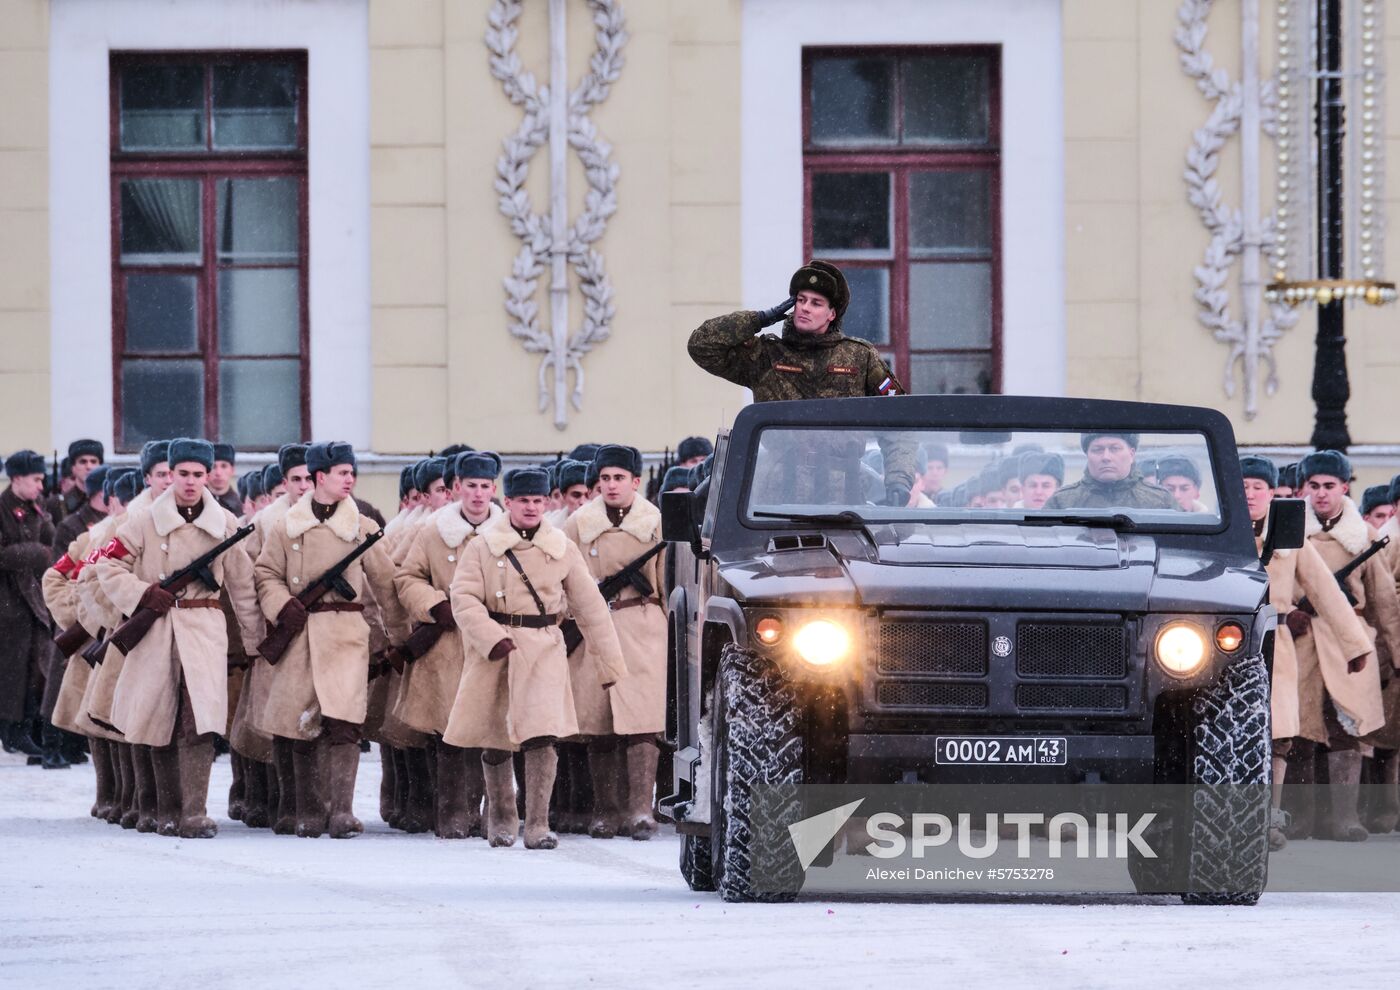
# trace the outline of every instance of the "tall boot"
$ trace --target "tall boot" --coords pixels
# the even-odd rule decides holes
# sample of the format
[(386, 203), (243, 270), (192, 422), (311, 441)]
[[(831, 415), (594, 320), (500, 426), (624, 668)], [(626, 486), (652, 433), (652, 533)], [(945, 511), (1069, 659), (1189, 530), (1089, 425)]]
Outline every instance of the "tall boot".
[(353, 801), (355, 784), (360, 758), (359, 742), (330, 745), (324, 755), (328, 771), (326, 775), (329, 806), (328, 832), (333, 839), (350, 838), (364, 833), (363, 824), (353, 813)]
[(517, 815), (523, 819), (526, 811), (525, 766), (523, 751), (515, 751), (512, 755), (513, 771), (515, 779), (515, 792)]
[(92, 739), (89, 744), (96, 782), (96, 799), (91, 813), (93, 817), (104, 820), (108, 818), (115, 803), (116, 785), (109, 749), (105, 740)]
[[(467, 777), (473, 754), (469, 750), (448, 744), (440, 739), (436, 741), (435, 761), (437, 767), (436, 814), (436, 835), (445, 839), (464, 839), (470, 836), (472, 822), (468, 794)], [(475, 762), (480, 766), (479, 757)]]
[(123, 742), (114, 744), (117, 751), (118, 766), (121, 777), (121, 804), (114, 811), (115, 820), (111, 823), (117, 824), (124, 829), (134, 829), (139, 817), (133, 747), (128, 743)]
[(412, 835), (428, 831), (431, 827), (432, 812), (431, 789), (428, 766), (429, 758), (426, 748), (418, 747), (403, 750), (408, 776), (407, 804), (399, 824), (402, 830)]
[(394, 766), (394, 808), (390, 824), (392, 828), (402, 830), (409, 802), (410, 771), (406, 751), (395, 746), (392, 751)]
[(1362, 758), (1359, 750), (1330, 751), (1328, 755), (1331, 838), (1337, 841), (1355, 842), (1364, 841), (1368, 836), (1368, 832), (1358, 819), (1359, 784)]
[(60, 749), (65, 759), (71, 764), (80, 765), (89, 762), (90, 747), (85, 736), (65, 730), (60, 730), (62, 740)]
[(41, 763), (42, 768), (50, 770), (71, 768), (71, 764), (63, 754), (64, 742), (64, 734), (48, 720), (41, 720), (41, 748), (43, 752)]
[(609, 839), (618, 835), (622, 796), (622, 758), (615, 739), (605, 741), (591, 740), (588, 745), (588, 761), (594, 796), (593, 818), (587, 834), (596, 839)]
[(17, 753), (32, 757), (41, 757), (43, 753), (42, 747), (33, 739), (30, 720), (26, 719), (15, 722), (0, 723), (0, 738), (3, 738), (3, 748), (5, 752)]
[(1300, 738), (1294, 738), (1291, 752), (1288, 757), (1287, 781), (1285, 785), (1282, 807), (1289, 817), (1289, 823), (1285, 829), (1285, 836), (1291, 840), (1311, 838), (1316, 828), (1316, 797), (1317, 787), (1315, 755), (1316, 743)]
[(161, 747), (153, 747), (150, 751), (155, 783), (157, 811), (157, 833), (163, 836), (174, 837), (180, 834), (182, 790), (180, 755), (176, 743)]
[(1287, 823), (1287, 815), (1282, 809), (1282, 799), (1287, 769), (1287, 757), (1275, 755), (1272, 759), (1272, 770), (1273, 776), (1271, 797), (1270, 820), (1268, 832), (1269, 847), (1272, 852), (1283, 849), (1288, 842), (1285, 830)]
[(269, 819), (269, 827), (279, 814), (281, 799), (279, 782), (274, 762), (259, 764), (262, 770), (267, 797), (267, 807)]
[(157, 792), (152, 758), (151, 747), (146, 745), (133, 745), (133, 765), (136, 782), (136, 803), (138, 814), (135, 827), (138, 832), (151, 833), (157, 831), (158, 821)]
[(327, 810), (322, 798), (322, 792), (318, 779), (318, 762), (315, 742), (299, 741), (293, 744), (293, 791), (295, 796), (296, 816), (295, 834), (299, 837), (316, 838), (325, 832), (327, 827)]
[(564, 817), (564, 830), (571, 834), (587, 834), (592, 820), (594, 805), (594, 795), (586, 745), (582, 743), (561, 743), (558, 747), (561, 766), (568, 765), (568, 815)]
[(227, 805), (229, 818), (236, 821), (242, 821), (246, 808), (246, 771), (243, 759), (237, 752), (229, 752), (232, 782), (230, 786)]
[(625, 748), (626, 772), (626, 792), (625, 813), (631, 836), (634, 840), (647, 841), (657, 833), (657, 824), (653, 815), (653, 800), (659, 755), (659, 747), (652, 738), (630, 739)]
[(267, 782), (269, 766), (248, 758), (240, 757), (235, 752), (234, 757), (242, 760), (244, 769), (244, 807), (242, 821), (249, 828), (268, 828), (271, 823)]
[(513, 761), (508, 754), (502, 751), (500, 755), (506, 757), (499, 763), (490, 763), (484, 753), (482, 760), (483, 775), (487, 798), (488, 820), (486, 832), (491, 847), (508, 847), (514, 844), (520, 826), (515, 797), (515, 785)]
[(210, 776), (214, 754), (212, 741), (204, 736), (200, 742), (182, 742), (178, 748), (178, 758), (181, 798), (180, 836), (187, 839), (212, 838), (218, 833), (217, 824), (207, 815), (207, 802)]
[(524, 752), (526, 809), (524, 836), (524, 844), (527, 849), (555, 849), (558, 844), (558, 835), (549, 828), (550, 800), (552, 796), (557, 769), (557, 754), (554, 744), (532, 747)]
[(292, 835), (297, 833), (297, 805), (295, 759), (295, 741), (281, 737), (274, 737), (272, 741), (273, 753), (273, 767), (277, 782), (278, 802), (273, 825), (274, 834)]
[(390, 747), (380, 742), (379, 747), (381, 770), (381, 779), (379, 797), (379, 813), (382, 820), (393, 827), (397, 817), (395, 793), (395, 771), (396, 765)]
[(1393, 831), (1400, 822), (1400, 752), (1379, 750), (1373, 759), (1374, 771), (1370, 786), (1369, 812), (1365, 824), (1370, 832), (1376, 834), (1385, 834)]

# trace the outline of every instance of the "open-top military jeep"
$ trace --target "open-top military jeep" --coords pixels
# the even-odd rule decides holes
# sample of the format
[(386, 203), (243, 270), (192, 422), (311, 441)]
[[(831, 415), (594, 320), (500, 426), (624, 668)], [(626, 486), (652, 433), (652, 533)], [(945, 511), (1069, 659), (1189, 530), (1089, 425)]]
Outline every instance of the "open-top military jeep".
[[(1193, 814), (1172, 826), (1171, 856), (1128, 862), (1137, 889), (1175, 892), (1197, 903), (1254, 903), (1266, 883), (1270, 762), (1269, 665), (1276, 622), (1247, 510), (1231, 426), (1213, 410), (1141, 403), (997, 396), (902, 396), (753, 404), (719, 437), (708, 478), (695, 492), (663, 495), (664, 528), (674, 576), (669, 598), (675, 793), (661, 802), (682, 835), (681, 871), (694, 890), (718, 890), (726, 900), (782, 900), (801, 888), (801, 866), (781, 850), (758, 848), (753, 793), (762, 786), (831, 783), (1070, 783), (1198, 785)], [(948, 462), (942, 491), (889, 506), (883, 464), (924, 462), (932, 450)], [(1182, 457), (1200, 474), (1199, 488), (1184, 505), (1138, 473), (1139, 465)], [(1275, 502), (1265, 552), (1302, 543), (1302, 502)], [(1009, 464), (1023, 460), (1060, 486), (1046, 502), (1046, 477), (1029, 477), (1019, 499)], [(793, 882), (777, 892), (754, 881), (763, 857), (766, 869), (792, 870)]]

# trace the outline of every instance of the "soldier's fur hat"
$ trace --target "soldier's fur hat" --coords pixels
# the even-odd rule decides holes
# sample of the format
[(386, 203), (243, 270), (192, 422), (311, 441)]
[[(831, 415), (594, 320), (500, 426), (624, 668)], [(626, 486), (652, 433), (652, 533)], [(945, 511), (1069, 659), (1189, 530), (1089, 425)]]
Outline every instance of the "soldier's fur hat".
[(1393, 503), (1400, 501), (1400, 473), (1390, 479), (1388, 487), (1388, 500)]
[(838, 322), (844, 315), (850, 300), (850, 291), (844, 275), (836, 266), (822, 260), (812, 260), (795, 272), (790, 281), (789, 294), (794, 297), (801, 291), (814, 291), (824, 296), (835, 311)]
[(233, 444), (220, 442), (213, 444), (215, 461), (222, 461), (231, 464), (236, 464), (236, 449)]
[(595, 474), (600, 474), (603, 469), (616, 468), (627, 471), (635, 477), (640, 477), (642, 473), (642, 455), (636, 447), (616, 444), (609, 444), (599, 448), (594, 457), (593, 466)]
[(454, 476), (459, 479), (475, 479), (494, 480), (500, 475), (502, 463), (499, 455), (490, 451), (469, 451), (458, 454), (454, 460)]
[(13, 478), (36, 474), (44, 474), (47, 470), (47, 465), (43, 456), (35, 451), (25, 449), (11, 454), (4, 462), (5, 471), (8, 477)]
[(157, 464), (168, 461), (170, 440), (151, 440), (144, 444), (140, 453), (140, 462), (142, 474), (147, 476)]
[(263, 483), (263, 471), (259, 469), (254, 469), (245, 476), (246, 497), (250, 500), (254, 500), (266, 494), (266, 489)]
[(446, 459), (442, 457), (430, 457), (419, 461), (415, 468), (415, 487), (420, 491), (426, 493), (433, 482), (443, 478), (446, 470)]
[(684, 439), (677, 445), (675, 459), (681, 463), (696, 457), (706, 457), (713, 453), (713, 446), (708, 439), (698, 436), (692, 436)]
[(588, 463), (566, 458), (556, 466), (556, 475), (559, 489), (566, 492), (569, 488), (579, 485), (586, 485), (589, 467)]
[(169, 446), (168, 459), (171, 468), (183, 463), (198, 463), (205, 467), (206, 471), (212, 470), (214, 459), (214, 452), (212, 444), (202, 439), (190, 438), (178, 438), (171, 441)]
[(1352, 476), (1352, 466), (1350, 460), (1341, 452), (1333, 450), (1320, 450), (1306, 456), (1299, 462), (1298, 473), (1298, 482), (1305, 483), (1315, 475), (1324, 475), (1334, 477), (1345, 483), (1349, 482)]
[(298, 443), (289, 443), (281, 446), (278, 451), (277, 458), (278, 465), (284, 478), (292, 469), (306, 465), (307, 445)]
[(1064, 460), (1059, 454), (1030, 451), (1022, 454), (1018, 460), (1019, 478), (1023, 480), (1033, 475), (1047, 475), (1055, 478), (1058, 483), (1064, 483)]
[(1169, 477), (1185, 477), (1198, 487), (1201, 483), (1201, 477), (1199, 469), (1193, 461), (1183, 456), (1169, 456), (1158, 460), (1156, 466), (1156, 475), (1159, 480), (1164, 480)]
[(400, 500), (407, 498), (409, 492), (413, 490), (414, 465), (407, 465), (401, 469), (399, 484), (399, 496)]
[(508, 498), (531, 496), (548, 496), (550, 492), (550, 473), (544, 469), (532, 467), (522, 467), (506, 472), (504, 479), (504, 495)]
[(352, 445), (345, 442), (331, 441), (311, 444), (307, 449), (306, 466), (313, 479), (318, 472), (328, 472), (332, 467), (344, 464), (357, 469), (357, 463)]
[(474, 451), (476, 449), (469, 445), (457, 443), (449, 445), (438, 452), (437, 456), (442, 457), (450, 461), (457, 457), (461, 453)]
[(279, 485), (284, 483), (284, 476), (279, 465), (272, 463), (264, 466), (261, 473), (262, 494), (269, 494)]
[(112, 485), (112, 496), (119, 500), (125, 505), (130, 503), (138, 495), (142, 488), (143, 480), (139, 471), (129, 470), (120, 475)]
[(689, 483), (692, 469), (677, 465), (669, 468), (664, 476), (660, 491), (665, 492), (680, 488), (689, 489)]
[(90, 498), (106, 490), (106, 481), (110, 472), (108, 467), (104, 464), (97, 467), (90, 471), (84, 483), (86, 494)]
[(1087, 453), (1088, 447), (1097, 439), (1103, 437), (1117, 437), (1123, 440), (1130, 448), (1137, 449), (1140, 439), (1140, 435), (1136, 433), (1114, 432), (1097, 432), (1093, 433), (1086, 433), (1081, 435), (1081, 449)]
[(1378, 485), (1366, 488), (1362, 496), (1360, 508), (1361, 515), (1365, 515), (1377, 508), (1390, 504), (1389, 491), (1390, 485)]
[(1274, 488), (1279, 486), (1279, 470), (1271, 459), (1256, 455), (1245, 455), (1240, 458), (1240, 467), (1243, 478), (1247, 479), (1251, 478), (1264, 481), (1269, 487)]
[(943, 463), (946, 467), (949, 462), (949, 454), (947, 446), (941, 443), (931, 443), (920, 446), (919, 450), (920, 472), (927, 471), (927, 465), (935, 461)]
[(579, 444), (568, 453), (568, 459), (579, 461), (585, 463), (591, 462), (594, 456), (601, 445), (592, 443)]
[(100, 462), (104, 461), (105, 450), (102, 443), (94, 439), (78, 439), (69, 444), (68, 451), (68, 456), (70, 463), (83, 456), (93, 456)]
[(1300, 480), (1298, 474), (1299, 464), (1295, 462), (1283, 466), (1278, 469), (1278, 483), (1274, 487), (1285, 487), (1296, 490), (1300, 487)]

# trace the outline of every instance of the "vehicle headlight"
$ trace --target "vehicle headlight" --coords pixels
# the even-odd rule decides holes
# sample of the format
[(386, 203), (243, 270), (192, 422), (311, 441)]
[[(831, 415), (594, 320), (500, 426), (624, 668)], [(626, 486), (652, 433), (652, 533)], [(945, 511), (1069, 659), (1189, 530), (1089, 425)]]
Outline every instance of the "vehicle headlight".
[(1194, 626), (1184, 623), (1168, 625), (1159, 635), (1156, 642), (1156, 653), (1158, 661), (1167, 672), (1179, 677), (1188, 677), (1198, 672), (1204, 665), (1207, 658), (1207, 643), (1204, 634)]
[(815, 667), (827, 667), (840, 662), (848, 656), (852, 647), (851, 635), (843, 625), (828, 619), (814, 619), (803, 624), (794, 635), (792, 642), (795, 652), (806, 662)]

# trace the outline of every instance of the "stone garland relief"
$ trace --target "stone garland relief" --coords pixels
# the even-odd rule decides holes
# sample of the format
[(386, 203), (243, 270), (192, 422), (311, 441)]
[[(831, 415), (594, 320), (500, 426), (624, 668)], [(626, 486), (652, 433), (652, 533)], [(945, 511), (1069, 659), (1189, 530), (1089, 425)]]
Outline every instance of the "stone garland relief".
[[(500, 210), (522, 243), (504, 283), (509, 329), (528, 353), (541, 355), (537, 378), (539, 411), (553, 409), (554, 425), (562, 431), (568, 424), (568, 406), (581, 410), (585, 380), (583, 356), (609, 337), (615, 312), (614, 295), (601, 253), (594, 249), (616, 209), (619, 167), (611, 158), (612, 147), (599, 134), (588, 113), (606, 99), (623, 66), (622, 50), (628, 38), (621, 6), (614, 0), (585, 0), (595, 28), (596, 49), (580, 82), (570, 90), (566, 74), (564, 17), (567, 0), (549, 0), (551, 65), (549, 85), (540, 85), (515, 52), (523, 0), (496, 0), (489, 12), (485, 42), (490, 54), (490, 69), (512, 104), (524, 111), (520, 124), (503, 142), (494, 184)], [(551, 189), (549, 212), (536, 214), (525, 188), (531, 158), (544, 146), (550, 145)], [(587, 187), (582, 213), (569, 224), (565, 155), (570, 147), (583, 163)], [(583, 301), (582, 323), (573, 333), (569, 327), (569, 267), (576, 278)], [(550, 326), (543, 326), (537, 295), (541, 278), (549, 275)]]

